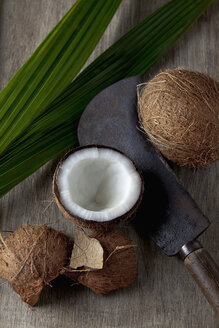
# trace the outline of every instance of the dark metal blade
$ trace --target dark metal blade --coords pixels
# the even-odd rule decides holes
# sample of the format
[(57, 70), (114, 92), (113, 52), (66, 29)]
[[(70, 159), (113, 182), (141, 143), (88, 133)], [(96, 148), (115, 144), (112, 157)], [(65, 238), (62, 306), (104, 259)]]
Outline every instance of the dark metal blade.
[(185, 243), (194, 239), (202, 233), (210, 224), (209, 220), (205, 217), (192, 198), (179, 182), (175, 175), (161, 155), (147, 138), (138, 128), (137, 105), (137, 95), (136, 88), (140, 81), (140, 77), (136, 76), (122, 80), (107, 88), (97, 95), (90, 103), (85, 110), (79, 123), (78, 130), (78, 138), (81, 146), (92, 144), (104, 145), (113, 147), (127, 154), (134, 162), (143, 175), (145, 183), (145, 191), (143, 200), (135, 221), (139, 231), (143, 231), (152, 237), (158, 246), (168, 255), (175, 255)]

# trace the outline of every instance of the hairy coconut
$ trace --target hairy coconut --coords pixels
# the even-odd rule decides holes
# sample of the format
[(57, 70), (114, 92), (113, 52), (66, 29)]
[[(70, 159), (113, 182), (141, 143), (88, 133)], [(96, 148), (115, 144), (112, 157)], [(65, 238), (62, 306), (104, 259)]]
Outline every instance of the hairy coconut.
[(157, 75), (140, 91), (139, 100), (139, 116), (142, 127), (154, 144), (161, 152), (165, 156), (170, 160), (180, 165), (187, 165), (193, 167), (203, 166), (208, 165), (219, 159), (219, 84), (207, 75), (198, 72), (182, 69), (166, 70)]
[(64, 268), (64, 274), (83, 285), (89, 288), (97, 294), (105, 294), (116, 289), (130, 285), (136, 278), (137, 274), (137, 264), (135, 252), (134, 247), (130, 241), (118, 230), (114, 230), (106, 232), (100, 232), (93, 230), (90, 237), (98, 240), (101, 244), (104, 250), (104, 259), (103, 268), (98, 270), (87, 269), (83, 270), (73, 270), (70, 268)]
[(69, 257), (72, 247), (72, 242), (66, 235), (47, 226), (32, 226), (30, 225), (22, 227), (10, 234), (3, 240), (0, 246), (0, 277), (8, 280), (13, 288), (20, 296), (23, 301), (32, 306), (34, 306), (38, 301), (42, 290), (45, 285), (47, 285), (60, 274), (60, 272), (65, 265), (69, 264)]
[(53, 193), (56, 202), (63, 214), (78, 225), (86, 228), (106, 230), (118, 223), (128, 220), (136, 211), (141, 201), (143, 192), (143, 179), (132, 161), (124, 154), (112, 148), (103, 146), (92, 146), (79, 147), (69, 151), (61, 160), (56, 169), (53, 180)]

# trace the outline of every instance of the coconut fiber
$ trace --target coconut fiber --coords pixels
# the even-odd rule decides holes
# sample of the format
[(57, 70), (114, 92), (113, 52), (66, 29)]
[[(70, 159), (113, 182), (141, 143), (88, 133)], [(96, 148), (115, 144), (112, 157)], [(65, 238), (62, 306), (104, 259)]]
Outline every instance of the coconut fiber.
[(139, 101), (139, 117), (141, 125), (153, 143), (161, 152), (166, 157), (170, 160), (182, 166), (186, 165), (194, 167), (209, 165), (219, 159), (219, 84), (207, 75), (198, 72), (181, 69), (175, 69), (162, 72), (156, 76), (140, 90)]
[(26, 226), (20, 228), (7, 236), (0, 245), (0, 277), (8, 280), (13, 288), (20, 296), (22, 300), (32, 306), (36, 304), (39, 299), (40, 294), (44, 286), (47, 285), (60, 274), (61, 269), (67, 264), (69, 264), (69, 258), (72, 247), (72, 243), (69, 238), (62, 233), (46, 226)]

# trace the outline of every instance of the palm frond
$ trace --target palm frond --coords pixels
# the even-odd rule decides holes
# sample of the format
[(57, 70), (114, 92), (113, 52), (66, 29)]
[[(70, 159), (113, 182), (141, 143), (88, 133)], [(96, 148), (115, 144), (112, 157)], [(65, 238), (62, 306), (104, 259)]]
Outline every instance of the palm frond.
[(172, 47), (179, 38), (200, 16), (214, 0), (172, 0), (137, 25), (101, 55), (82, 72), (52, 103), (43, 110), (39, 116), (27, 124), (24, 133), (20, 133), (7, 150), (3, 152), (0, 158), (0, 197), (6, 193), (17, 184), (39, 168), (48, 161), (75, 144), (77, 141), (77, 125), (81, 114), (86, 106), (94, 96), (106, 87), (119, 80), (129, 76), (143, 73), (157, 61), (166, 51)]

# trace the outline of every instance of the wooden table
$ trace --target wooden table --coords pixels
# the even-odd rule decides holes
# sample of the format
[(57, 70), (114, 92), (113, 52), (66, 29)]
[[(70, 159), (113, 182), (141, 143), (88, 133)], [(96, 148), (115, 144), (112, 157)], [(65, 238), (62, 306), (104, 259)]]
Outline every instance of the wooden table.
[[(33, 309), (21, 302), (18, 295), (14, 293), (7, 282), (0, 280), (0, 328), (78, 328), (105, 327), (138, 328), (142, 327), (183, 328), (217, 328), (219, 324), (212, 310), (191, 278), (183, 264), (177, 257), (171, 258), (166, 257), (152, 241), (140, 238), (131, 224), (127, 224), (123, 228), (124, 233), (137, 245), (138, 271), (138, 278), (131, 286), (111, 293), (105, 296), (97, 296), (88, 289), (81, 286), (70, 286), (68, 281), (61, 278), (56, 281), (53, 288), (48, 287), (43, 292), (39, 304)], [(2, 88), (29, 56), (50, 30), (64, 14), (74, 1), (70, 0), (0, 0), (0, 88)], [(13, 230), (23, 224), (41, 224), (50, 223), (53, 227), (73, 234), (74, 227), (72, 223), (63, 217), (52, 199), (51, 186), (52, 176), (57, 162), (56, 158), (15, 188), (0, 201), (0, 230)], [(162, 58), (145, 76), (145, 81), (161, 70), (180, 66), (204, 72), (216, 78), (216, 69), (219, 63), (219, 52), (216, 46), (219, 16), (219, 3), (217, 0), (211, 7), (186, 34), (167, 55)], [(202, 210), (210, 218), (212, 224), (208, 231), (199, 239), (210, 252), (216, 261), (219, 262), (219, 190), (218, 186), (219, 176), (219, 162), (208, 167), (196, 170), (174, 166), (174, 170), (182, 183), (188, 190)], [(138, 22), (167, 1), (163, 0), (148, 1), (144, 0), (124, 0), (97, 47), (89, 62)]]

